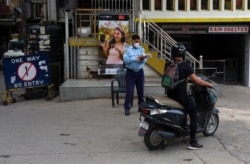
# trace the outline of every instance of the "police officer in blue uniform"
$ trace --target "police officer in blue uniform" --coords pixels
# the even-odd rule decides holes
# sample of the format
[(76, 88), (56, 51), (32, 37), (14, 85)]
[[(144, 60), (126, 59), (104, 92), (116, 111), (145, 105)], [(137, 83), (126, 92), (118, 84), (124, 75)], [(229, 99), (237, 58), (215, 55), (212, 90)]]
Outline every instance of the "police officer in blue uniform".
[(140, 41), (140, 39), (139, 35), (135, 34), (132, 37), (132, 45), (127, 47), (124, 54), (123, 58), (126, 69), (126, 77), (125, 75), (126, 83), (126, 93), (124, 107), (125, 111), (125, 115), (128, 116), (130, 115), (131, 103), (132, 98), (133, 100), (134, 92), (134, 87), (136, 86), (137, 93), (138, 97), (138, 104), (144, 102), (144, 72), (143, 68), (145, 64), (147, 61), (147, 56), (145, 55), (145, 51), (143, 47), (139, 45)]

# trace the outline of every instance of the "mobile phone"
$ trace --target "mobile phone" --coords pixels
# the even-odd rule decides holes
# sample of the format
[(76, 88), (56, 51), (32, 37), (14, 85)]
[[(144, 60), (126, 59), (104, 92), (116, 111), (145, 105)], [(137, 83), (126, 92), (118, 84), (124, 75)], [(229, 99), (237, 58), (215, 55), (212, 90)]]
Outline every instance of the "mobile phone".
[(105, 40), (105, 36), (106, 35), (102, 34), (100, 36), (100, 42), (104, 42)]

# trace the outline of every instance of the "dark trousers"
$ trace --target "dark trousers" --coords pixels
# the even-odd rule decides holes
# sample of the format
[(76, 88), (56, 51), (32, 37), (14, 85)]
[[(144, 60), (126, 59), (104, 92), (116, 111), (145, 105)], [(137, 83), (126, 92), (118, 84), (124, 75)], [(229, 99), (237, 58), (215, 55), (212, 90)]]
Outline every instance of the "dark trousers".
[(137, 93), (138, 99), (138, 104), (139, 104), (144, 101), (144, 73), (143, 69), (142, 69), (137, 72), (135, 72), (131, 70), (127, 69), (126, 76), (125, 75), (126, 83), (126, 93), (124, 107), (125, 110), (130, 110), (131, 106), (131, 100), (133, 99), (134, 93), (134, 87), (136, 86)]
[(189, 96), (185, 93), (181, 94), (168, 95), (169, 97), (177, 101), (184, 106), (184, 107), (189, 115), (190, 119), (190, 141), (195, 141), (196, 139), (197, 120), (197, 108), (196, 103), (195, 103), (193, 98)]

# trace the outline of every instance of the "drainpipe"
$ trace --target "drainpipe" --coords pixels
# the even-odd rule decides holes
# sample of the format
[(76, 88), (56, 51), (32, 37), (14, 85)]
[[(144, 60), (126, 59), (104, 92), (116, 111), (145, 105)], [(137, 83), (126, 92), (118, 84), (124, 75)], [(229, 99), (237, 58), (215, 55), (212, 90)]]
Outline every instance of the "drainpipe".
[(138, 27), (138, 34), (140, 37), (141, 38), (142, 38), (142, 34), (141, 29), (142, 25), (141, 27), (142, 22), (141, 18), (142, 20), (142, 0), (139, 0), (139, 12), (138, 16), (139, 20)]
[(70, 10), (66, 10), (65, 13), (65, 39), (64, 52), (65, 50), (64, 55), (64, 74), (65, 80), (69, 79), (69, 41), (68, 43), (69, 35), (69, 18), (68, 14), (70, 13)]

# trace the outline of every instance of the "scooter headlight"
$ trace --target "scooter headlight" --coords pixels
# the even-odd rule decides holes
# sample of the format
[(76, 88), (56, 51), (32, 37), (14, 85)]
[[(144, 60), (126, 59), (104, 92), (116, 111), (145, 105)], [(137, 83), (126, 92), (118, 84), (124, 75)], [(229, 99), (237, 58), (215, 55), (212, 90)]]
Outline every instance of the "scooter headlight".
[(155, 115), (160, 114), (167, 113), (168, 110), (164, 109), (165, 110), (161, 109), (154, 109), (150, 111), (150, 115)]

